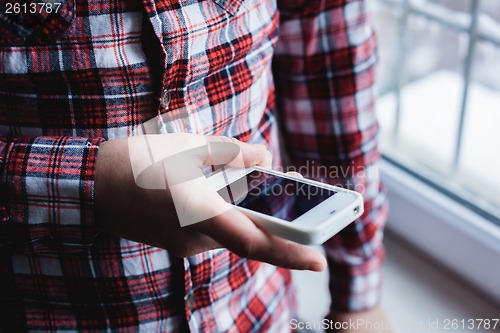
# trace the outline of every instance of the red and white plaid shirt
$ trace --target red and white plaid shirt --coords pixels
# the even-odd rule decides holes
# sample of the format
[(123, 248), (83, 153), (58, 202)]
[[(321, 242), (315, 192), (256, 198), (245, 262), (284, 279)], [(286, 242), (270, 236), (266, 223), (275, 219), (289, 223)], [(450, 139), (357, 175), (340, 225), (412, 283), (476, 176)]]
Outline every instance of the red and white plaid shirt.
[[(160, 114), (167, 115), (169, 131), (231, 136), (252, 143), (267, 143), (278, 157), (278, 127), (281, 144), (294, 166), (308, 165), (306, 175), (335, 183), (348, 182), (365, 193), (365, 215), (325, 244), (331, 276), (332, 309), (359, 310), (375, 305), (379, 298), (383, 253), (382, 230), (387, 210), (375, 166), (379, 156), (376, 143), (377, 125), (374, 113), (374, 68), (376, 61), (375, 38), (362, 0), (194, 0), (91, 1), (83, 0), (63, 0), (57, 13), (5, 13), (11, 0), (1, 0), (0, 36), (0, 331), (82, 331), (113, 330), (157, 332), (281, 332), (288, 331), (295, 304), (290, 271), (239, 257), (226, 250), (216, 250), (185, 258), (175, 258), (165, 250), (96, 232), (94, 225), (94, 168), (100, 142), (129, 136), (136, 127)], [(159, 99), (167, 91), (171, 99), (167, 110)], [(30, 11), (30, 0), (20, 11)], [(316, 173), (328, 167), (328, 175)]]

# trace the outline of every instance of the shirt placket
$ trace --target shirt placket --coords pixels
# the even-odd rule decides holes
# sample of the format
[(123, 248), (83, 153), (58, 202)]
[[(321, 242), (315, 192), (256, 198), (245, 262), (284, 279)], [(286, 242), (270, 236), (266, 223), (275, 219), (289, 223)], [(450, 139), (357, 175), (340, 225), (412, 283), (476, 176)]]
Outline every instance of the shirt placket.
[[(153, 36), (146, 38), (154, 38), (154, 43), (158, 46), (155, 50), (154, 59), (159, 59), (160, 65), (156, 64), (150, 64), (153, 66), (158, 65), (152, 69), (158, 72), (152, 73), (157, 76), (157, 87), (154, 88), (157, 92), (157, 114), (159, 129), (159, 133), (169, 133), (163, 116), (172, 109), (185, 107), (185, 84), (186, 78), (181, 71), (173, 76), (169, 75), (167, 69), (169, 56), (168, 51), (164, 46), (164, 38), (162, 30), (162, 22), (156, 10), (156, 5), (155, 1), (149, 0), (143, 0), (143, 4), (146, 12), (146, 16), (150, 26), (148, 30), (152, 32)], [(189, 258), (183, 258), (184, 267), (175, 265), (171, 269), (183, 269), (184, 283), (184, 303), (186, 319), (191, 330), (194, 333), (201, 324), (199, 316), (196, 315), (197, 303), (196, 288), (193, 287), (193, 280)], [(194, 261), (203, 260), (210, 260), (203, 255), (189, 257)], [(186, 59), (180, 59), (180, 61), (186, 61)], [(176, 63), (171, 62), (172, 67)], [(182, 51), (179, 54), (185, 55)], [(205, 278), (211, 278), (211, 276)]]

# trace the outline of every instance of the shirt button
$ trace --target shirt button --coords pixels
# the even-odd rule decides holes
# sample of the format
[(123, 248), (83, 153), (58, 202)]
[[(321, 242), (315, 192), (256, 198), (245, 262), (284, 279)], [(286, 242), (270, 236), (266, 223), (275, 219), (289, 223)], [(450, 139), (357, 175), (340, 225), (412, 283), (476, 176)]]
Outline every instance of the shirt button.
[(194, 296), (194, 294), (190, 294), (187, 298), (185, 302), (187, 308), (189, 309), (193, 309), (195, 305)]
[(170, 93), (167, 89), (164, 89), (161, 94), (160, 104), (164, 109), (168, 109), (170, 101), (171, 98)]

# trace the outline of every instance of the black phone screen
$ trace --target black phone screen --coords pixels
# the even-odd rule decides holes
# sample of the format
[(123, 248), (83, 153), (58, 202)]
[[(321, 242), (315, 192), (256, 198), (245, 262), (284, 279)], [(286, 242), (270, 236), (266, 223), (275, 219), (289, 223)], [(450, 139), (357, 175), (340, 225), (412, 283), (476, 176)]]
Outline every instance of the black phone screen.
[(254, 170), (245, 177), (237, 181), (246, 181), (248, 190), (248, 193), (239, 195), (231, 191), (231, 187), (227, 186), (225, 189), (229, 195), (229, 198), (224, 198), (229, 202), (245, 208), (288, 221), (292, 221), (307, 212), (318, 204), (336, 194), (335, 191), (294, 180), (277, 176), (272, 174)]

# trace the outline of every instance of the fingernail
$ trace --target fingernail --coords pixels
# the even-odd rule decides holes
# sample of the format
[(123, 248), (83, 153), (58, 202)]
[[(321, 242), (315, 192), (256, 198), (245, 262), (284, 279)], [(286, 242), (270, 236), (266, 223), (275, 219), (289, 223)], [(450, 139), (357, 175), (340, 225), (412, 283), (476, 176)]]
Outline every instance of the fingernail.
[(319, 272), (324, 270), (326, 267), (327, 266), (326, 261), (323, 257), (322, 260), (316, 261), (311, 264), (310, 264), (308, 269), (310, 270)]
[(322, 263), (316, 262), (318, 263), (310, 264), (307, 269), (312, 271), (319, 272), (323, 271), (325, 267), (324, 266)]

